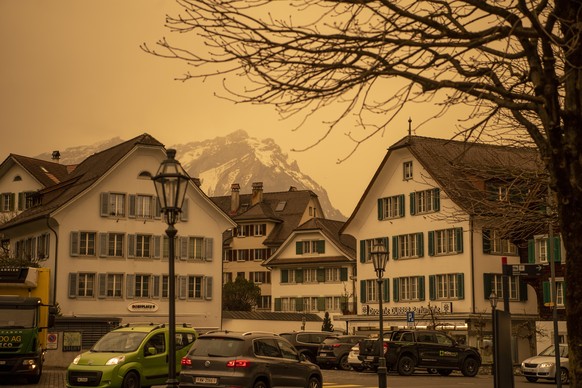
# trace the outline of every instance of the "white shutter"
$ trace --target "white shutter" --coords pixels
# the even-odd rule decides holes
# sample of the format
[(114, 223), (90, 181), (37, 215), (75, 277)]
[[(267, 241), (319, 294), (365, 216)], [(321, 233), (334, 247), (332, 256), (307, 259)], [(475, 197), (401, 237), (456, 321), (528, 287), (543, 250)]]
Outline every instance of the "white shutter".
[(212, 300), (213, 292), (212, 294), (213, 278), (212, 276), (207, 276), (209, 277), (205, 277), (205, 299), (210, 300)]
[(106, 282), (107, 278), (107, 274), (101, 272), (98, 276), (98, 297), (101, 298), (105, 298), (107, 293), (107, 287)]
[(204, 259), (207, 261), (212, 261), (213, 259), (213, 238), (204, 238), (204, 248), (205, 250), (204, 255)]
[(105, 192), (101, 193), (100, 200), (101, 201), (100, 206), (100, 215), (103, 217), (108, 217), (109, 215), (109, 193)]
[(71, 232), (70, 235), (70, 255), (73, 256), (78, 256), (79, 254), (79, 232)]

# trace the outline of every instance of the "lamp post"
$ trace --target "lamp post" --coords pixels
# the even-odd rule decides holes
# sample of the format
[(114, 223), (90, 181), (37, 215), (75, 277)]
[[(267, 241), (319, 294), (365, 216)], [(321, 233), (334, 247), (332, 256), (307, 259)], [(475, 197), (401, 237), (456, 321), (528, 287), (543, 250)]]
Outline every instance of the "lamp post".
[(494, 387), (497, 388), (498, 386), (498, 374), (496, 370), (497, 365), (496, 362), (496, 346), (495, 342), (496, 340), (495, 336), (496, 332), (496, 325), (495, 321), (496, 317), (496, 309), (498, 301), (498, 297), (493, 290), (489, 296), (492, 313), (492, 336), (493, 364), (492, 373), (494, 376)]
[(177, 231), (174, 226), (177, 221), (183, 204), (188, 183), (190, 179), (178, 161), (175, 160), (176, 149), (168, 149), (166, 152), (167, 158), (161, 164), (155, 177), (152, 178), (161, 206), (161, 211), (168, 226), (166, 233), (168, 237), (169, 247), (169, 277), (168, 281), (169, 313), (168, 376), (167, 383), (167, 387), (177, 387), (176, 371), (175, 334), (176, 328), (175, 297), (175, 239)]
[(382, 242), (374, 241), (371, 247), (371, 251), (370, 253), (377, 276), (378, 290), (379, 312), (379, 362), (377, 371), (378, 377), (378, 388), (386, 388), (386, 377), (387, 373), (385, 355), (384, 357), (383, 328), (383, 306), (382, 291), (383, 275), (388, 259), (388, 252), (385, 245)]

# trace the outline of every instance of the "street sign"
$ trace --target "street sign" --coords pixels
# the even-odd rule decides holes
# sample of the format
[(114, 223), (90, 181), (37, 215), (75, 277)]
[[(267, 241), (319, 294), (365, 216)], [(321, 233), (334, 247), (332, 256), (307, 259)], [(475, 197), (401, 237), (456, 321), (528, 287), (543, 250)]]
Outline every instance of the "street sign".
[(415, 320), (414, 315), (414, 311), (408, 311), (406, 314), (406, 316), (407, 326), (412, 327), (410, 326), (414, 326), (414, 322)]
[(511, 265), (512, 275), (517, 276), (529, 276), (534, 277), (543, 275), (544, 269), (544, 265), (538, 264), (520, 264), (516, 265)]

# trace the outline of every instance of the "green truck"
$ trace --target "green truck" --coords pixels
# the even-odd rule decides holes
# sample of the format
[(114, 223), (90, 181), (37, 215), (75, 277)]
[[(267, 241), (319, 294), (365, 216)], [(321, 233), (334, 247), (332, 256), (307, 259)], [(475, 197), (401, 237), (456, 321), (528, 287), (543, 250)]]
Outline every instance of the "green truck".
[(0, 376), (24, 377), (31, 383), (38, 383), (41, 377), (47, 344), (47, 330), (54, 325), (54, 308), (48, 304), (50, 281), (50, 274), (47, 268), (27, 268), (0, 268)]

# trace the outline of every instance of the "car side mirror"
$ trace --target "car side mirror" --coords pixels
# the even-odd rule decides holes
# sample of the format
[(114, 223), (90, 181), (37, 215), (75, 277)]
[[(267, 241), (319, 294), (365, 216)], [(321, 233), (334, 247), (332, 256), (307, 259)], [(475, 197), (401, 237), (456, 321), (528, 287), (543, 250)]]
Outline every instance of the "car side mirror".
[(301, 353), (299, 354), (300, 360), (301, 361), (309, 361), (309, 359), (305, 354)]

